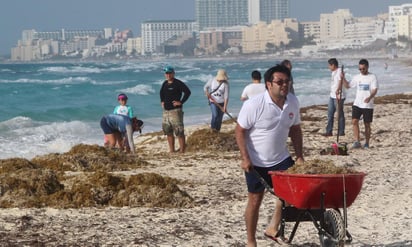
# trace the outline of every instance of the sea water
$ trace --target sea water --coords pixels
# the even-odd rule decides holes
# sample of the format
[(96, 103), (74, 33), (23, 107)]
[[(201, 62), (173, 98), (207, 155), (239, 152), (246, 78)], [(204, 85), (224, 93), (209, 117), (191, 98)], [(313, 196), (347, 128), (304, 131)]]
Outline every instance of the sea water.
[[(103, 133), (99, 125), (102, 116), (112, 112), (117, 103), (117, 95), (122, 92), (128, 95), (128, 102), (137, 117), (145, 122), (144, 132), (160, 131), (162, 110), (160, 104), (159, 91), (164, 78), (163, 67), (168, 64), (175, 68), (177, 78), (186, 83), (193, 93), (184, 105), (185, 125), (209, 124), (211, 115), (203, 89), (205, 82), (216, 75), (217, 69), (224, 68), (229, 75), (230, 93), (228, 112), (235, 117), (241, 108), (240, 96), (243, 89), (251, 80), (251, 71), (258, 70), (263, 74), (270, 67), (281, 61), (274, 59), (260, 59), (240, 58), (238, 59), (226, 59), (194, 60), (188, 59), (153, 61), (74, 62), (29, 63), (13, 64), (0, 64), (0, 97), (2, 101), (0, 108), (0, 158), (20, 157), (31, 158), (37, 155), (66, 152), (73, 146), (80, 143), (103, 145)], [(326, 59), (309, 60), (299, 59), (292, 61), (295, 92), (302, 106), (327, 103), (330, 87), (330, 73)], [(378, 95), (410, 92), (412, 71), (397, 60), (384, 61), (370, 59), (370, 71), (377, 75), (380, 86)], [(338, 61), (345, 66), (347, 79), (358, 73), (358, 59), (348, 59)], [(354, 101), (355, 89), (348, 90), (347, 102)], [(388, 68), (384, 67), (385, 62), (389, 64)]]

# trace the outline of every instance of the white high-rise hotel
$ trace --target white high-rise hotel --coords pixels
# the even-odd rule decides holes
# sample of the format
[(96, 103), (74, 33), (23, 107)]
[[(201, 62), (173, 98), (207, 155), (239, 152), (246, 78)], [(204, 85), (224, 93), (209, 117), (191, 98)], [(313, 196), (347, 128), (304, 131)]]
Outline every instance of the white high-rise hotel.
[(289, 14), (289, 0), (196, 0), (195, 5), (196, 17), (196, 21), (192, 20), (176, 20), (172, 21), (168, 20), (146, 21), (141, 24), (141, 31), (143, 43), (143, 54), (153, 54), (157, 52), (162, 44), (174, 36), (183, 35), (189, 35), (195, 32), (212, 28), (228, 27), (251, 24), (255, 24), (261, 21), (270, 22), (275, 19), (281, 19), (288, 18)]
[(160, 49), (161, 45), (173, 37), (183, 35), (192, 35), (197, 30), (196, 26), (196, 22), (193, 20), (169, 20), (165, 21), (160, 20), (156, 21), (146, 21), (141, 24), (141, 31), (143, 44), (142, 45), (142, 55), (153, 54), (157, 53)]
[(263, 21), (268, 23), (276, 19), (283, 19), (289, 17), (289, 0), (196, 0), (195, 4), (196, 14), (196, 19), (199, 25), (199, 30), (204, 30), (210, 28), (235, 26), (239, 25), (254, 24)]

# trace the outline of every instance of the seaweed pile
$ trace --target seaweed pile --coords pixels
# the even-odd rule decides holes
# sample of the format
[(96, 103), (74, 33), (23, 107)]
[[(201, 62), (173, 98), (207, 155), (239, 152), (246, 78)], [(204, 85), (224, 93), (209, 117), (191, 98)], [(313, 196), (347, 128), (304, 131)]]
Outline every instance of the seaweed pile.
[(208, 129), (202, 129), (195, 131), (188, 137), (187, 142), (187, 151), (191, 152), (204, 151), (239, 151), (236, 141), (235, 137), (234, 130), (227, 132), (217, 132), (207, 128)]
[(115, 175), (113, 171), (130, 171), (139, 167), (149, 166), (149, 163), (134, 156), (126, 155), (117, 151), (94, 145), (88, 145), (80, 144), (72, 148), (69, 152), (62, 154), (51, 154), (37, 157), (31, 160), (17, 158), (0, 160), (0, 207), (43, 207), (66, 208), (95, 207), (112, 206), (121, 207), (125, 206), (136, 207), (193, 207), (193, 199), (184, 191), (180, 190), (178, 186), (180, 182), (176, 179), (165, 177), (155, 173), (144, 173), (129, 175)]
[(324, 160), (314, 159), (315, 160), (310, 160), (306, 161), (302, 164), (296, 164), (290, 168), (286, 171), (287, 173), (296, 174), (348, 174), (359, 173), (353, 169), (346, 167), (338, 167), (334, 165), (332, 161), (328, 160)]

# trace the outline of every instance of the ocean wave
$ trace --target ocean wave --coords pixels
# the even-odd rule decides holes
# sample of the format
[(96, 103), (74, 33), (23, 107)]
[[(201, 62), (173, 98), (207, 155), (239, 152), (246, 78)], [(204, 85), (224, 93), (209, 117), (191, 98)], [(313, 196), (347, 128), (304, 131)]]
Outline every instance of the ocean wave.
[(102, 72), (101, 69), (94, 67), (89, 67), (75, 66), (69, 67), (71, 66), (65, 67), (67, 66), (51, 66), (53, 67), (48, 67), (38, 70), (41, 72), (61, 73), (66, 74), (70, 73), (79, 74), (83, 74), (100, 73)]
[(123, 80), (107, 81), (97, 81), (99, 82), (92, 80), (94, 81), (91, 81), (92, 84), (97, 85), (118, 85), (128, 83), (133, 81), (130, 80)]
[(28, 117), (20, 116), (7, 120), (2, 122), (0, 122), (0, 132), (18, 129), (25, 128), (33, 127), (34, 125), (34, 123), (32, 119)]
[[(29, 158), (42, 154), (67, 152), (71, 147), (79, 143), (97, 144), (101, 141), (97, 138), (102, 136), (101, 130), (84, 122), (79, 121), (44, 123), (32, 121), (30, 118), (21, 117), (17, 117), (10, 120), (0, 123), (1, 142), (5, 142), (0, 147), (0, 158), (18, 157)], [(2, 129), (2, 125), (8, 126), (9, 130), (6, 131)], [(18, 128), (15, 124), (19, 124)]]
[(120, 92), (128, 94), (141, 95), (149, 95), (155, 93), (155, 92), (154, 88), (150, 85), (146, 85), (140, 84), (133, 87), (123, 89), (115, 90), (120, 93)]
[(0, 83), (17, 83), (28, 84), (32, 83), (45, 84), (78, 84), (87, 82), (91, 83), (95, 83), (96, 82), (89, 77), (66, 77), (64, 78), (43, 80), (43, 79), (22, 78), (17, 79), (13, 80), (4, 79), (0, 79)]

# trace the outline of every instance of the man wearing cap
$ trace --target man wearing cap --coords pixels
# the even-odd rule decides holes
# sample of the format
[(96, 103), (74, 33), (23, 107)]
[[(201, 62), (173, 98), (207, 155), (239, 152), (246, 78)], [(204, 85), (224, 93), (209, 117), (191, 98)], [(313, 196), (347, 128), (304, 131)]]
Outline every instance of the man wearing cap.
[(165, 66), (164, 71), (166, 80), (163, 83), (160, 90), (160, 95), (161, 105), (163, 109), (162, 124), (162, 129), (168, 140), (169, 150), (171, 153), (175, 152), (175, 139), (174, 135), (176, 135), (178, 139), (180, 147), (180, 152), (184, 154), (185, 148), (185, 139), (183, 117), (183, 112), (182, 108), (184, 103), (187, 101), (191, 94), (190, 89), (181, 81), (175, 78), (175, 73), (174, 68), (170, 66)]

